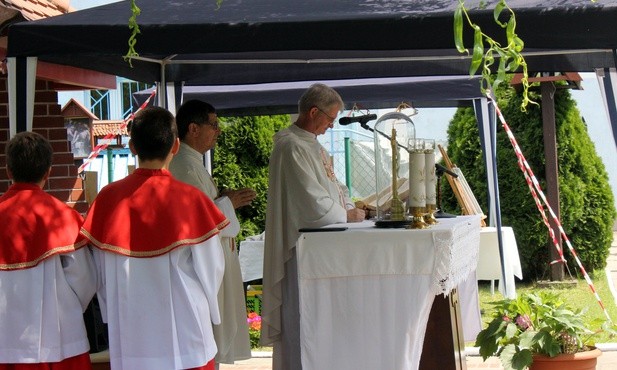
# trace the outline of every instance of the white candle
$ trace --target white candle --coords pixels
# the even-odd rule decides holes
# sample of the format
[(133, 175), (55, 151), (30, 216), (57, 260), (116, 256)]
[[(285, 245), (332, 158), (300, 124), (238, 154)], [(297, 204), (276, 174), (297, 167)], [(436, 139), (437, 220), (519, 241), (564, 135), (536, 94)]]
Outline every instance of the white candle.
[(425, 164), (425, 154), (421, 151), (415, 151), (410, 153), (410, 169), (409, 174), (410, 178), (409, 189), (409, 207), (425, 207), (426, 203)]
[(426, 204), (436, 204), (436, 184), (435, 161), (435, 155), (434, 151), (425, 152), (425, 164), (426, 178), (425, 187)]

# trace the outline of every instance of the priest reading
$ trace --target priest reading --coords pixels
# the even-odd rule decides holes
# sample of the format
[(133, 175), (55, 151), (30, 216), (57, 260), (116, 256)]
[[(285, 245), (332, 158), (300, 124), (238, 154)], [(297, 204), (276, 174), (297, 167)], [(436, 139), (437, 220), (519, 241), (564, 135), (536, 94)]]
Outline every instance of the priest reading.
[(354, 207), (346, 193), (346, 189), (335, 177), (329, 156), (315, 137), (326, 132), (344, 105), (340, 95), (328, 86), (314, 83), (301, 97), (298, 104), (299, 114), (296, 123), (274, 135), (274, 147), (269, 164), (269, 180), (264, 251), (264, 297), (262, 315), (261, 343), (265, 345), (272, 344), (274, 349), (273, 358), (273, 370), (301, 370), (297, 269), (295, 244), (300, 234), (298, 229), (308, 227), (320, 227), (335, 223), (356, 222), (364, 220), (365, 211)]
[(161, 108), (151, 106), (136, 114), (131, 130), (130, 150), (138, 156), (139, 168), (126, 178), (108, 185), (99, 193), (87, 215), (82, 232), (94, 246), (94, 255), (100, 276), (101, 285), (97, 292), (103, 318), (108, 323), (111, 368), (115, 370), (129, 370), (214, 369), (214, 359), (217, 349), (214, 339), (212, 325), (220, 323), (217, 296), (224, 270), (224, 259), (218, 234), (229, 222), (212, 202), (199, 189), (174, 179), (166, 168), (180, 146), (173, 114)]

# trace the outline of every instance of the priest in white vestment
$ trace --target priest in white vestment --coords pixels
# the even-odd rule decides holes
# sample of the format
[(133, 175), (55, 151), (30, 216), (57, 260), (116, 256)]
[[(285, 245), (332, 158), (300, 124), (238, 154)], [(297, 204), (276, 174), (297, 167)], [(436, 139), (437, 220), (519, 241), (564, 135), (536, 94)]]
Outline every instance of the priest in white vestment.
[(197, 100), (190, 100), (181, 105), (176, 116), (179, 137), (181, 141), (180, 148), (170, 164), (169, 170), (178, 180), (195, 186), (207, 195), (230, 221), (230, 225), (221, 231), (220, 235), (225, 259), (225, 271), (222, 284), (218, 294), (219, 308), (221, 315), (221, 324), (214, 326), (214, 334), (218, 349), (215, 359), (217, 364), (221, 363), (232, 364), (236, 361), (247, 359), (251, 357), (247, 318), (246, 304), (240, 266), (234, 237), (240, 232), (240, 225), (234, 209), (250, 204), (257, 194), (251, 189), (229, 190), (220, 195), (214, 180), (203, 164), (204, 154), (215, 146), (220, 131), (215, 108), (208, 103)]
[(302, 368), (300, 352), (300, 330), (297, 270), (295, 244), (300, 234), (298, 229), (320, 227), (336, 223), (359, 222), (365, 219), (365, 211), (355, 207), (346, 194), (346, 188), (336, 180), (329, 155), (316, 138), (330, 128), (339, 112), (345, 107), (339, 94), (328, 86), (314, 83), (301, 97), (298, 105), (299, 115), (295, 123), (275, 135), (274, 147), (269, 164), (269, 181), (264, 252), (263, 300), (261, 341), (262, 345), (274, 345), (273, 370), (298, 370)]

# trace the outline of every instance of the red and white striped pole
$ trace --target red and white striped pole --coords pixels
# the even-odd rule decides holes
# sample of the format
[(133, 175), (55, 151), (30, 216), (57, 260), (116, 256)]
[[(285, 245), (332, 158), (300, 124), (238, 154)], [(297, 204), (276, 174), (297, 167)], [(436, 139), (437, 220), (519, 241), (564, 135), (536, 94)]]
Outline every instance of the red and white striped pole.
[(520, 168), (523, 172), (527, 183), (537, 207), (541, 214), (543, 220), (549, 231), (552, 241), (560, 256), (560, 260), (552, 261), (551, 264), (558, 263), (565, 263), (566, 261), (563, 256), (563, 252), (556, 239), (554, 231), (548, 220), (541, 201), (545, 204), (551, 217), (555, 222), (563, 239), (581, 271), (592, 292), (596, 298), (608, 321), (613, 323), (601, 299), (598, 294), (592, 281), (577, 254), (565, 232), (560, 221), (549, 204), (534, 174), (524, 156), (509, 126), (505, 120), (495, 100), (491, 98), (489, 94), (487, 94), (488, 99), (494, 106), (501, 123), (513, 147), (516, 154), (518, 163)]
[(146, 107), (151, 99), (157, 94), (155, 89), (151, 94), (141, 106), (133, 113), (127, 118), (124, 121), (120, 126), (117, 132), (113, 132), (108, 134), (102, 139), (102, 143), (96, 146), (95, 147), (84, 162), (78, 169), (78, 174), (81, 174), (84, 170), (98, 155), (101, 151), (107, 148), (112, 141), (113, 138), (121, 133), (123, 129), (127, 127), (129, 123), (134, 119), (135, 114)]

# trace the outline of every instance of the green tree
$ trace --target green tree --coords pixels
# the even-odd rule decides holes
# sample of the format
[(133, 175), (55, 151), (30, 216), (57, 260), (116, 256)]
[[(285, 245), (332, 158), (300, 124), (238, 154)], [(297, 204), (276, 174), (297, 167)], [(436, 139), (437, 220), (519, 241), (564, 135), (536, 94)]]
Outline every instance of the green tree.
[[(604, 267), (612, 239), (612, 226), (616, 216), (613, 198), (605, 168), (597, 153), (574, 101), (568, 90), (558, 89), (555, 93), (555, 114), (557, 134), (561, 222), (570, 241), (588, 272)], [(550, 237), (526, 183), (524, 176), (518, 165), (515, 153), (502, 127), (498, 123), (497, 155), (502, 221), (504, 225), (512, 226), (516, 235), (524, 276), (528, 279), (549, 278), (549, 256), (548, 245)], [(477, 125), (472, 109), (464, 108), (457, 111), (448, 130), (448, 154), (453, 162), (460, 167), (483, 209), (487, 214), (486, 178)], [(500, 108), (524, 155), (544, 191), (545, 187), (545, 164), (541, 106), (530, 105), (525, 113), (520, 110), (522, 96), (508, 89), (497, 91)], [(446, 210), (453, 210), (456, 202), (446, 182), (443, 200)], [(579, 270), (564, 242), (563, 247), (570, 268), (574, 273)], [(542, 100), (536, 95), (535, 101)]]
[(268, 162), (273, 144), (273, 135), (281, 129), (289, 125), (290, 120), (288, 115), (279, 115), (277, 116), (256, 116), (221, 118), (221, 134), (214, 150), (213, 167), (213, 173), (218, 185), (233, 189), (248, 187), (252, 188), (257, 192), (257, 196), (250, 206), (242, 207), (236, 212), (242, 227), (237, 241), (245, 240), (246, 236), (259, 234), (264, 231), (268, 178)]

